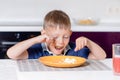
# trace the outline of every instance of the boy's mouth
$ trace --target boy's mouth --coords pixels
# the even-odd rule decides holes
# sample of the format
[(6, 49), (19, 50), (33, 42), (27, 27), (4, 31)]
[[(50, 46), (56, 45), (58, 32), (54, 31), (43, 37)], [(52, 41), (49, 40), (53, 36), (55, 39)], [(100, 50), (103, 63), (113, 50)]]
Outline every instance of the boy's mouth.
[(63, 48), (64, 47), (56, 46), (55, 45), (55, 49), (58, 50), (62, 50)]

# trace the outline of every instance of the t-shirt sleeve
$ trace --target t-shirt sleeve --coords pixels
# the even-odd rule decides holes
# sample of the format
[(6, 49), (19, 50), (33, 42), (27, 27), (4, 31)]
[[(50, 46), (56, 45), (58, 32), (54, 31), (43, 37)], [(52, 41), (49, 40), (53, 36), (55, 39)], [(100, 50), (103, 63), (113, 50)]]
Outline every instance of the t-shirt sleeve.
[(29, 48), (28, 48), (27, 52), (28, 50), (28, 59), (36, 59), (42, 56), (42, 48), (41, 44), (36, 44), (34, 45)]
[(67, 54), (68, 55), (74, 56), (78, 56), (83, 57), (87, 59), (90, 52), (89, 48), (85, 47), (77, 51), (74, 51), (74, 49), (69, 50)]
[(77, 51), (76, 54), (77, 52), (77, 56), (82, 56), (80, 57), (88, 58), (88, 56), (90, 52), (89, 48), (86, 47), (82, 48), (82, 49)]

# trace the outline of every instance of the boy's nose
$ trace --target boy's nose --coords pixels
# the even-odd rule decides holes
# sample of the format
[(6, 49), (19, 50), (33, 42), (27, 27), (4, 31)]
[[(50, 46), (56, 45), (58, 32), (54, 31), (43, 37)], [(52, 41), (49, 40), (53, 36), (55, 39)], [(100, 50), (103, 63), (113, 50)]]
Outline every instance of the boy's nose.
[(57, 45), (63, 45), (64, 43), (63, 38), (58, 38), (56, 42)]

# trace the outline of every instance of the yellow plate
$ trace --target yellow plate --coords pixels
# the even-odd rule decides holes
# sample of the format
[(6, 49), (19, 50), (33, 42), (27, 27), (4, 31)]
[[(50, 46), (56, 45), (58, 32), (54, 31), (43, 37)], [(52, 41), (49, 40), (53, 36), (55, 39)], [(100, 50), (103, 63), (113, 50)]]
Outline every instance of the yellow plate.
[(86, 59), (81, 57), (71, 56), (43, 56), (45, 57), (40, 57), (38, 60), (45, 65), (53, 67), (59, 67), (63, 68), (68, 67), (76, 67), (81, 65), (86, 62)]

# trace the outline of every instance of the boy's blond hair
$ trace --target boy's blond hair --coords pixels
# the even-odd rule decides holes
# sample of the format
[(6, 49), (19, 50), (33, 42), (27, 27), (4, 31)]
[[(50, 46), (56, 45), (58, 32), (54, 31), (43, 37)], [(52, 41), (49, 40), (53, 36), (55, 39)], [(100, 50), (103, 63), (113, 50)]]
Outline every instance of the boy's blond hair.
[(54, 11), (50, 11), (45, 17), (44, 20), (43, 29), (45, 29), (50, 27), (54, 28), (58, 28), (59, 27), (61, 29), (70, 29), (71, 28), (71, 24), (69, 16), (64, 12), (60, 10), (52, 10)]

